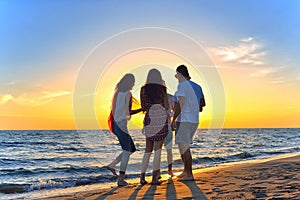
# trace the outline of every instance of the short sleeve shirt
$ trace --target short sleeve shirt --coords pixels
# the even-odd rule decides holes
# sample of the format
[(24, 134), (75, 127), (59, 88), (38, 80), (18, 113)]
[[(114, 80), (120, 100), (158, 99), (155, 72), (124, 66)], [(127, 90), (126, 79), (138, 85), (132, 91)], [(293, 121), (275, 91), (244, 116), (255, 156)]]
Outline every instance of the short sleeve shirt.
[(178, 85), (176, 93), (175, 91), (175, 96), (174, 101), (178, 103), (178, 98), (176, 97), (184, 97), (184, 102), (182, 106), (180, 115), (179, 115), (177, 120), (178, 122), (182, 122), (199, 123), (199, 109), (200, 99), (205, 97), (204, 96), (201, 86), (189, 80), (185, 80), (187, 81), (180, 82)]

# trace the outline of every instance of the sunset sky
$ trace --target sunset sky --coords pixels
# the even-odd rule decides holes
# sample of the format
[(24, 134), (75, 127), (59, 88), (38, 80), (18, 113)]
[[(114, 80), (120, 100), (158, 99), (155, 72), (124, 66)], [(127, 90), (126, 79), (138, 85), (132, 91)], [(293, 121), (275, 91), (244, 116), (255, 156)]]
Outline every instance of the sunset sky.
[[(175, 93), (177, 82), (174, 76), (176, 67), (181, 64), (185, 64), (189, 67), (192, 79), (202, 86), (208, 104), (201, 115), (200, 128), (300, 127), (300, 0), (245, 0), (241, 1), (199, 0), (178, 1), (174, 0), (128, 1), (63, 0), (41, 1), (1, 0), (0, 6), (0, 129), (107, 129), (106, 122), (110, 109), (110, 103), (115, 85), (125, 73), (133, 73), (137, 79), (132, 94), (139, 99), (139, 89), (144, 84), (148, 70), (154, 67), (160, 70), (170, 93)], [(130, 123), (131, 128), (141, 128), (143, 115), (139, 114), (133, 117)]]

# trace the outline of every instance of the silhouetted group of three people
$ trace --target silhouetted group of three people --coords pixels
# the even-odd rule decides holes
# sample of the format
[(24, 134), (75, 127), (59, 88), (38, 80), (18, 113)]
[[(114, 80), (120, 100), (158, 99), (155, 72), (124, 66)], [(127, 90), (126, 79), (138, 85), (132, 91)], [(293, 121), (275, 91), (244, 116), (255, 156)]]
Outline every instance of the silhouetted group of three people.
[(142, 161), (140, 183), (143, 185), (148, 183), (145, 179), (145, 174), (148, 167), (150, 157), (153, 150), (154, 150), (152, 181), (151, 184), (156, 185), (160, 185), (160, 166), (162, 145), (164, 144), (167, 150), (168, 174), (173, 176), (172, 167), (172, 130), (175, 130), (175, 142), (178, 146), (182, 160), (184, 164), (184, 170), (179, 176), (179, 181), (187, 181), (194, 180), (192, 169), (192, 158), (190, 150), (190, 146), (199, 124), (199, 113), (205, 105), (205, 101), (201, 86), (192, 81), (186, 66), (182, 65), (177, 67), (175, 76), (178, 80), (178, 85), (177, 90), (174, 95), (167, 94), (167, 87), (158, 69), (151, 69), (147, 76), (146, 84), (141, 88), (140, 93), (141, 108), (136, 110), (132, 110), (132, 96), (131, 91), (135, 82), (135, 78), (133, 74), (126, 74), (119, 82), (116, 86), (112, 102), (112, 110), (108, 121), (110, 129), (117, 137), (122, 148), (122, 153), (111, 163), (106, 167), (116, 176), (115, 167), (120, 161), (120, 169), (119, 173), (118, 186), (124, 186), (128, 184), (125, 180), (125, 173), (128, 163), (130, 155), (136, 151), (135, 145), (128, 131), (127, 122), (133, 114), (143, 111), (145, 114), (142, 131), (146, 138), (146, 143), (145, 152)]

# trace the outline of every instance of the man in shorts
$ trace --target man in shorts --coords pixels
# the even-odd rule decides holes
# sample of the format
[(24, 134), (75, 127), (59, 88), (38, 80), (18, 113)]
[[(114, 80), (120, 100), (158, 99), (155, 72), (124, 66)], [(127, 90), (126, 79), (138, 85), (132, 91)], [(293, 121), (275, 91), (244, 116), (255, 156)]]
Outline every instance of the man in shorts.
[(192, 169), (192, 157), (190, 149), (190, 145), (192, 144), (193, 138), (197, 130), (199, 122), (199, 113), (205, 105), (205, 101), (201, 86), (200, 86), (189, 79), (191, 79), (187, 67), (183, 65), (177, 67), (175, 76), (179, 82), (175, 96), (174, 116), (172, 122), (172, 127), (175, 128), (176, 126), (175, 137), (175, 143), (178, 145), (182, 160), (184, 164), (184, 169), (181, 175), (179, 175), (179, 181), (190, 181), (194, 180)]

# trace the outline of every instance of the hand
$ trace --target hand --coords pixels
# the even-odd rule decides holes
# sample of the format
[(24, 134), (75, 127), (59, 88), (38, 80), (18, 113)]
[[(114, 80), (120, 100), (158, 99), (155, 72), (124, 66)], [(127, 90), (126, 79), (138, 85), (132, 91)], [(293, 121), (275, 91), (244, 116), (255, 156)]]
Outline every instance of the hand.
[(145, 128), (143, 127), (141, 131), (144, 136), (145, 134)]
[(171, 125), (172, 131), (175, 131), (176, 129), (176, 125), (175, 121), (172, 121)]
[(199, 113), (200, 112), (204, 111), (203, 110), (203, 107), (200, 107)]

